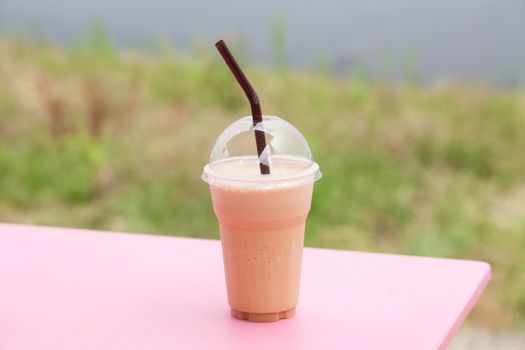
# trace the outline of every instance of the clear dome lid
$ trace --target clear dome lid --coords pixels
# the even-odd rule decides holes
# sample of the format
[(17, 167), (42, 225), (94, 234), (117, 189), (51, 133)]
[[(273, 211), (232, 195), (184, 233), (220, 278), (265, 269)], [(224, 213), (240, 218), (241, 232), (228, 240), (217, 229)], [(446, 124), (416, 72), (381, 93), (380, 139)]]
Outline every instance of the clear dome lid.
[[(287, 186), (314, 181), (322, 177), (318, 165), (314, 162), (310, 148), (301, 132), (291, 124), (283, 119), (275, 116), (264, 116), (262, 121), (254, 127), (251, 115), (239, 119), (230, 125), (220, 134), (213, 147), (208, 164), (204, 168), (202, 178), (205, 182), (217, 184), (223, 183), (233, 186), (248, 186), (252, 187), (269, 186)], [(256, 130), (265, 132), (266, 147), (259, 158), (254, 135)], [(261, 175), (259, 167), (259, 163), (265, 164), (270, 167), (270, 175)]]

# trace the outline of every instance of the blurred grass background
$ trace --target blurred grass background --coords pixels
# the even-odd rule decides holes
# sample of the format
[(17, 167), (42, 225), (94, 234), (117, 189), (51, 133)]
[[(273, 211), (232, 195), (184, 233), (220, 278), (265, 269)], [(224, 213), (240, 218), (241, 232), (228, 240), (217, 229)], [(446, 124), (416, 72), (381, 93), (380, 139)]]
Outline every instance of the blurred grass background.
[[(282, 116), (303, 131), (325, 176), (317, 184), (305, 238), (308, 246), (487, 260), (494, 267), (493, 281), (473, 314), (474, 321), (493, 328), (523, 327), (525, 315), (525, 91), (499, 89), (476, 84), (450, 83), (421, 86), (411, 71), (405, 84), (393, 84), (379, 80), (373, 81), (358, 73), (335, 77), (321, 68), (310, 72), (288, 69), (276, 31), (275, 50), (276, 70), (253, 65), (245, 69), (259, 92), (264, 113)], [(198, 45), (192, 55), (183, 55), (164, 45), (157, 53), (117, 52), (101, 30), (95, 30), (90, 36), (67, 48), (58, 48), (41, 40), (23, 40), (0, 36), (0, 221), (214, 238), (218, 238), (218, 230), (211, 207), (207, 186), (199, 178), (216, 136), (236, 118), (249, 114), (249, 108), (228, 70), (213, 51)]]

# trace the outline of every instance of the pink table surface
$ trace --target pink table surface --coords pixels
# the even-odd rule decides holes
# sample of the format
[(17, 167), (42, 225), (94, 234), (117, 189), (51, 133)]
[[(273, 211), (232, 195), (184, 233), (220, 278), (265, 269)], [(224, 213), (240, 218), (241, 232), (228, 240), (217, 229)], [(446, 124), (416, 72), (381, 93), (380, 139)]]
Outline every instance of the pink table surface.
[(260, 324), (237, 320), (230, 317), (226, 299), (220, 243), (216, 241), (105, 232), (71, 229), (0, 224), (0, 349), (273, 349), (400, 349), (407, 350), (444, 349), (475, 303), (490, 278), (490, 266), (482, 262), (313, 249), (305, 249), (300, 301), (295, 318), (274, 323)]

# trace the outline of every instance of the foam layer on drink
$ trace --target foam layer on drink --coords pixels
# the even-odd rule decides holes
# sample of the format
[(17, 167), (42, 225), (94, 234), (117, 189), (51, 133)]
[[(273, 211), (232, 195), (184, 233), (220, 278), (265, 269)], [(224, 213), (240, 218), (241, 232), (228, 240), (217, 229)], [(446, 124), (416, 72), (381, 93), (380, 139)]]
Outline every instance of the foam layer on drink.
[(290, 156), (278, 156), (272, 157), (270, 166), (271, 174), (264, 175), (260, 173), (258, 158), (251, 156), (245, 157), (234, 157), (223, 160), (207, 165), (204, 169), (203, 180), (212, 184), (218, 185), (222, 184), (234, 187), (248, 187), (287, 186), (316, 181), (321, 176), (318, 165), (310, 160), (302, 158)]

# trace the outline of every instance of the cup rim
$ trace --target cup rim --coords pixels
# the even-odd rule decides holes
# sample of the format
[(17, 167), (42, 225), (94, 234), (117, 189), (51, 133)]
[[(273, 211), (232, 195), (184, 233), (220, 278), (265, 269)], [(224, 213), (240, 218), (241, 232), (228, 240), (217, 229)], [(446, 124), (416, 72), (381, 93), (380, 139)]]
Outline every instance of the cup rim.
[[(213, 171), (212, 166), (221, 163), (231, 161), (235, 158), (242, 159), (242, 158), (254, 160), (254, 156), (242, 156), (240, 157), (235, 157), (222, 159), (204, 166), (201, 178), (203, 181), (211, 185), (224, 185), (230, 187), (261, 188), (262, 187), (292, 187), (303, 184), (312, 183), (320, 179), (322, 175), (318, 164), (312, 160), (303, 159), (311, 164), (307, 167), (296, 173), (292, 174), (265, 178), (266, 175), (260, 176), (251, 176), (245, 178), (233, 177), (219, 174)], [(279, 158), (283, 158), (282, 154)]]

